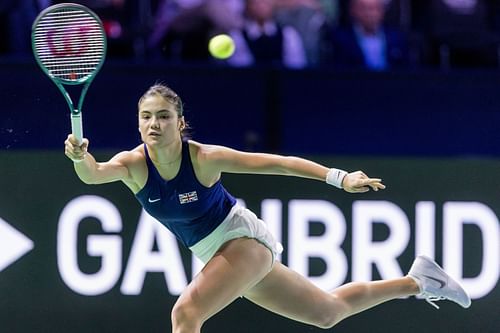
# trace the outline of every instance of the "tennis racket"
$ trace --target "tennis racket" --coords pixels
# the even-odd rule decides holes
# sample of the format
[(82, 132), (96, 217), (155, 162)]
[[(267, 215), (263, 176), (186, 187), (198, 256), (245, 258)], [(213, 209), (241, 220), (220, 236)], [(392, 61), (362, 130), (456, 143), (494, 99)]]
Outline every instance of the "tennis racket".
[[(37, 62), (43, 71), (56, 85), (63, 95), (70, 109), (72, 133), (81, 145), (83, 137), (82, 122), (82, 104), (89, 87), (104, 62), (107, 48), (106, 38), (102, 23), (96, 14), (86, 7), (81, 5), (70, 3), (61, 3), (47, 8), (41, 12), (35, 20), (32, 27), (32, 48)], [(76, 107), (64, 85), (83, 85), (78, 103)]]

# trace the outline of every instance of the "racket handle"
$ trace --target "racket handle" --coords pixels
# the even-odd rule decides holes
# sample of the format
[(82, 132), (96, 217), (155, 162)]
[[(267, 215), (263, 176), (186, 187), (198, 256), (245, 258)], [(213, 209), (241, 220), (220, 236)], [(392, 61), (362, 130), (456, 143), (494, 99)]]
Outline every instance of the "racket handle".
[(71, 119), (72, 133), (75, 137), (78, 142), (79, 145), (81, 145), (83, 141), (83, 132), (81, 114), (80, 112), (76, 113), (76, 112), (71, 114)]

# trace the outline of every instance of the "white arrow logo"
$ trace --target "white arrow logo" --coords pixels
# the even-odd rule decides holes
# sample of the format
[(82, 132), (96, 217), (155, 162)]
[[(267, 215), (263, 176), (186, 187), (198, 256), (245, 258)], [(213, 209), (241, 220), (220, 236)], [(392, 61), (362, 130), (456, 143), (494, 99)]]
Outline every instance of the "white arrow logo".
[(2, 219), (0, 217), (0, 272), (5, 268), (14, 262), (28, 252), (33, 249), (34, 245), (33, 241), (25, 236)]

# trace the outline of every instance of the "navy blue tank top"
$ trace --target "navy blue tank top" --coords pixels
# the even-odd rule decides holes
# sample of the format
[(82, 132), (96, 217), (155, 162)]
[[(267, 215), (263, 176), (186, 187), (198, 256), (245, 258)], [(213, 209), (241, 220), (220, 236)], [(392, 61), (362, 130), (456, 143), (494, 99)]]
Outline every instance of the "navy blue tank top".
[(189, 152), (189, 145), (187, 141), (182, 142), (182, 156), (181, 165), (178, 173), (172, 180), (166, 180), (162, 178), (150, 158), (146, 144), (144, 148), (148, 170), (148, 178), (144, 187), (135, 195), (146, 211), (164, 225), (187, 247), (192, 246), (209, 234), (223, 221), (236, 202), (235, 198), (228, 193), (219, 179), (212, 187), (206, 187), (199, 182), (194, 172)]

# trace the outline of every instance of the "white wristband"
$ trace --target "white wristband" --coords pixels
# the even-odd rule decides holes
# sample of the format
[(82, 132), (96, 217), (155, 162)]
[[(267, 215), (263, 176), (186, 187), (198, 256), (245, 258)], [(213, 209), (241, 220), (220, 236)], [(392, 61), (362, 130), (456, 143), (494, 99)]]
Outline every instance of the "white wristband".
[(343, 170), (334, 168), (331, 168), (328, 172), (326, 178), (326, 183), (334, 186), (340, 189), (342, 189), (342, 182), (344, 178), (347, 174), (347, 172)]

